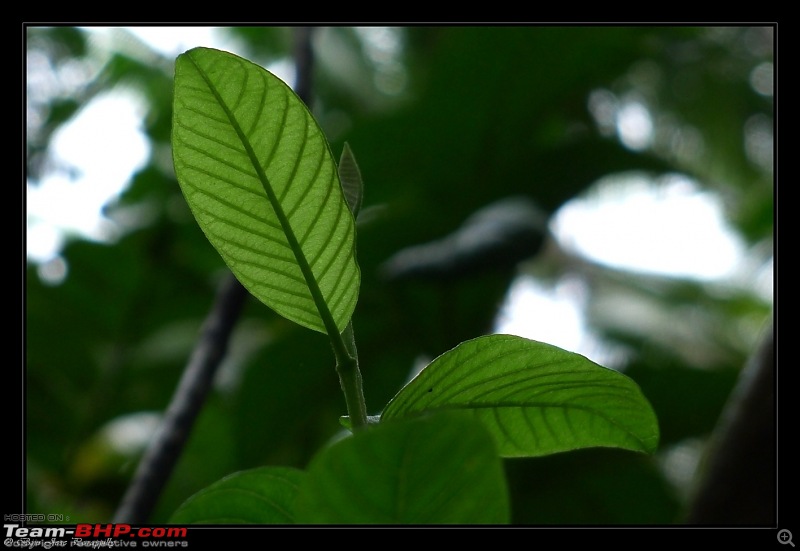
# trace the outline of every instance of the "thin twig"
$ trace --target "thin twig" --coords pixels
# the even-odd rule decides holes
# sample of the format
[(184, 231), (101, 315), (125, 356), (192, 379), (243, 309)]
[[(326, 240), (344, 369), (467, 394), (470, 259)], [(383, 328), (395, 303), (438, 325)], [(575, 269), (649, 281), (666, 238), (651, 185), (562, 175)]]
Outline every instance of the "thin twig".
[(294, 58), (296, 70), (296, 78), (293, 88), (295, 92), (306, 104), (310, 111), (312, 110), (311, 101), (311, 95), (313, 76), (313, 64), (314, 60), (312, 44), (312, 35), (314, 31), (314, 27), (296, 27), (294, 30)]
[(230, 273), (221, 285), (212, 308), (204, 324), (201, 336), (196, 344), (186, 368), (164, 417), (158, 433), (149, 446), (139, 465), (132, 482), (114, 516), (114, 523), (143, 523), (147, 521), (183, 450), (195, 421), (208, 395), (217, 369), (225, 355), (231, 334), (248, 294), (244, 287)]

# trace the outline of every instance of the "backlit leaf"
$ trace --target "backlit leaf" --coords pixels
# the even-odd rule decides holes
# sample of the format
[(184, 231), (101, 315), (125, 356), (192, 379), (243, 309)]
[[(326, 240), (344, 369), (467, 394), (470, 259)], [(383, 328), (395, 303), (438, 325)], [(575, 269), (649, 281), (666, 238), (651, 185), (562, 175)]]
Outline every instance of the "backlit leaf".
[(284, 82), (256, 64), (226, 52), (197, 47), (179, 56), (176, 62), (173, 131), (173, 159), (179, 184), (202, 230), (243, 285), (262, 302), (290, 320), (323, 333), (343, 330), (352, 315), (358, 296), (360, 276), (354, 253), (354, 220), (344, 196), (328, 142), (309, 110)]
[(363, 182), (360, 170), (350, 147), (345, 141), (339, 163), (338, 172), (346, 199), (349, 207), (355, 218), (357, 218), (360, 211), (363, 199)]
[(467, 410), (483, 422), (495, 438), (501, 455), (507, 457), (537, 456), (588, 447), (614, 447), (653, 453), (659, 441), (659, 429), (654, 412), (635, 382), (621, 373), (598, 365), (584, 357), (550, 345), (510, 335), (489, 335), (467, 341), (440, 356), (424, 369), (389, 402), (382, 415), (383, 421), (412, 416), (424, 412), (444, 410)]

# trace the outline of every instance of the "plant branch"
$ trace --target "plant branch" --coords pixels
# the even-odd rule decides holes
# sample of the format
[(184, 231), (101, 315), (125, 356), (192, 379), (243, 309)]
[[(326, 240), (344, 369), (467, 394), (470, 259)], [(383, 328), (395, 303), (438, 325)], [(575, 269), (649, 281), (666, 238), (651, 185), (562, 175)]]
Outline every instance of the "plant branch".
[(244, 287), (230, 273), (222, 283), (212, 308), (204, 323), (201, 336), (195, 346), (183, 375), (169, 405), (158, 433), (145, 452), (132, 481), (114, 516), (113, 523), (143, 523), (147, 521), (181, 454), (195, 421), (211, 387), (215, 373), (225, 354), (231, 334), (248, 294)]
[(314, 27), (298, 27), (294, 29), (294, 57), (296, 72), (295, 82), (293, 88), (295, 92), (311, 111), (311, 96), (313, 76), (313, 59), (312, 36), (314, 31)]
[(367, 413), (363, 389), (363, 384), (358, 361), (358, 357), (351, 319), (341, 336), (344, 345), (348, 354), (348, 358), (337, 359), (337, 372), (344, 395), (352, 428), (356, 430), (367, 425)]
[(743, 371), (712, 439), (710, 452), (701, 468), (702, 477), (690, 505), (686, 521), (690, 524), (741, 525), (774, 525), (776, 521), (776, 485), (777, 433), (775, 411), (776, 400), (775, 347), (773, 328), (770, 324), (765, 332), (758, 348)]

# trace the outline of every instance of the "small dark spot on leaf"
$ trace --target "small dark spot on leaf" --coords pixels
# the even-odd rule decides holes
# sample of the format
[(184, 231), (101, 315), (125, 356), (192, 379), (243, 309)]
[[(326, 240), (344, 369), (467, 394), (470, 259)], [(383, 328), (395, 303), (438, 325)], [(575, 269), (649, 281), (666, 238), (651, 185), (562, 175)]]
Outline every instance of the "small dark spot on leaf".
[(428, 393), (429, 391), (429, 393), (433, 391), (433, 388), (429, 388)]

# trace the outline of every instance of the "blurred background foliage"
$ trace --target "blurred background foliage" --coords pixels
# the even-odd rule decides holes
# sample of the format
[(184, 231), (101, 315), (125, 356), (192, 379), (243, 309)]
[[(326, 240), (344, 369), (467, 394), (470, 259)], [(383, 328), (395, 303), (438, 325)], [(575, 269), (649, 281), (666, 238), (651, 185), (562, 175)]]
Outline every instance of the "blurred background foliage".
[[(346, 142), (351, 143), (367, 187), (357, 247), (363, 283), (354, 321), (369, 412), (375, 415), (409, 377), (420, 357), (430, 359), (463, 340), (493, 331), (498, 310), (514, 277), (524, 273), (550, 286), (570, 275), (586, 282), (588, 326), (610, 346), (625, 352), (612, 364), (637, 380), (656, 409), (662, 428), (661, 451), (652, 458), (606, 449), (506, 462), (515, 522), (527, 524), (672, 524), (683, 516), (697, 462), (742, 369), (772, 311), (771, 298), (755, 291), (751, 279), (740, 285), (628, 272), (584, 259), (551, 242), (521, 259), (493, 262), (492, 270), (454, 275), (446, 281), (419, 279), (399, 283), (381, 277), (381, 266), (399, 250), (450, 234), (480, 207), (509, 196), (528, 196), (551, 214), (575, 198), (590, 194), (601, 178), (634, 172), (652, 175), (684, 174), (723, 199), (728, 220), (757, 258), (770, 263), (774, 236), (772, 27), (418, 27), (320, 28), (314, 36), (314, 109), (337, 157)], [(63, 512), (75, 522), (108, 522), (135, 468), (137, 459), (171, 397), (225, 268), (191, 217), (173, 175), (169, 147), (174, 57), (166, 57), (122, 29), (106, 44), (103, 64), (90, 70), (97, 46), (87, 29), (67, 27), (27, 28), (27, 58), (45, 59), (54, 75), (76, 66), (86, 77), (44, 93), (28, 80), (27, 177), (31, 187), (58, 167), (47, 153), (51, 137), (99, 94), (122, 87), (141, 96), (144, 106), (141, 123), (152, 148), (147, 164), (130, 177), (128, 188), (104, 210), (110, 220), (137, 221), (110, 244), (73, 237), (60, 253), (69, 273), (58, 285), (40, 277), (41, 267), (29, 261), (26, 270), (26, 452), (28, 512)], [(326, 338), (288, 323), (251, 299), (236, 329), (228, 358), (152, 520), (161, 523), (192, 493), (234, 471), (262, 465), (306, 466), (312, 454), (337, 434), (344, 405)], [(248, 26), (224, 29), (240, 47), (237, 53), (265, 65), (291, 58), (292, 29)], [(614, 116), (630, 101), (646, 106), (654, 127), (646, 144), (626, 143)]]

